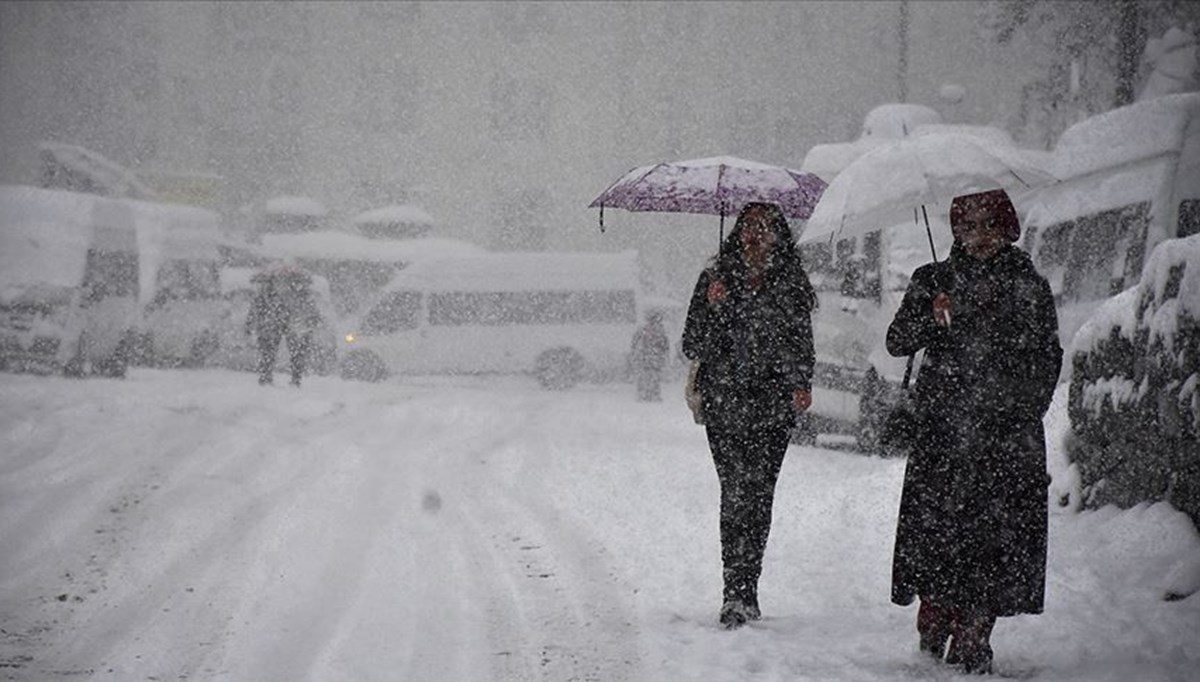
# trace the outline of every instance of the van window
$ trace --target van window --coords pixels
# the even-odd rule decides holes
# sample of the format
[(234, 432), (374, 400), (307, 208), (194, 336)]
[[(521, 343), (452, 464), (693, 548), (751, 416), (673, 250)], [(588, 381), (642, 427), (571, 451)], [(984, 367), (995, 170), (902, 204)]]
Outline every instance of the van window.
[(1071, 245), (1063, 279), (1063, 296), (1070, 300), (1096, 300), (1106, 298), (1123, 290), (1127, 281), (1133, 281), (1140, 271), (1143, 254), (1142, 242), (1149, 222), (1149, 202), (1142, 202), (1077, 218), (1070, 236)]
[(136, 254), (130, 251), (97, 249), (93, 248), (87, 251), (83, 284), (86, 292), (86, 301), (92, 303), (111, 297), (136, 297), (138, 292), (138, 259)]
[(1034, 249), (1032, 257), (1038, 271), (1046, 277), (1055, 295), (1059, 297), (1062, 293), (1063, 277), (1070, 251), (1070, 241), (1073, 233), (1074, 221), (1068, 220), (1046, 227), (1039, 240), (1036, 227), (1031, 230), (1030, 241)]
[(415, 329), (418, 325), (421, 302), (421, 293), (416, 291), (395, 291), (389, 293), (371, 309), (364, 320), (361, 333), (365, 335), (394, 333), (403, 330)]
[(1181, 238), (1191, 236), (1196, 234), (1200, 234), (1200, 200), (1194, 199), (1188, 199), (1180, 202), (1179, 206), (1176, 237)]
[(539, 291), (517, 292), (450, 292), (431, 295), (429, 303), (429, 320), (431, 325), (451, 326), (472, 325), (593, 324), (636, 323), (636, 299), (633, 290), (619, 291)]

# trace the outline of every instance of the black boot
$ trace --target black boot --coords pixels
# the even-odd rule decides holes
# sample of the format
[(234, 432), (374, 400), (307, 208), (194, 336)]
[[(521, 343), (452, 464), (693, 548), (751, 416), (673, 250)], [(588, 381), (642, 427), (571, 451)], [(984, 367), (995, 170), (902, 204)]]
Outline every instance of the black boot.
[(954, 614), (953, 610), (935, 605), (929, 599), (921, 599), (917, 619), (917, 627), (919, 634), (919, 647), (921, 651), (929, 655), (935, 659), (940, 660), (946, 655), (947, 643), (953, 631), (954, 621)]
[(720, 610), (719, 619), (720, 624), (727, 629), (736, 629), (744, 625), (750, 618), (746, 604), (743, 601), (736, 600), (726, 600)]

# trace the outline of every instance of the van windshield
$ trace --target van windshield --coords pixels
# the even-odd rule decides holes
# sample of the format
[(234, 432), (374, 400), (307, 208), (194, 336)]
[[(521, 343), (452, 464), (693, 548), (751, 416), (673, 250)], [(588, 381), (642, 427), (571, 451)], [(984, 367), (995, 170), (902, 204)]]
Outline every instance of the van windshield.
[(367, 335), (387, 334), (405, 330), (415, 329), (418, 325), (421, 302), (421, 293), (416, 291), (401, 291), (388, 292), (369, 312), (364, 319), (361, 333)]
[(611, 291), (531, 291), (509, 292), (447, 292), (430, 295), (430, 324), (445, 326), (476, 325), (500, 326), (504, 325), (605, 324), (637, 323), (636, 294), (631, 290)]

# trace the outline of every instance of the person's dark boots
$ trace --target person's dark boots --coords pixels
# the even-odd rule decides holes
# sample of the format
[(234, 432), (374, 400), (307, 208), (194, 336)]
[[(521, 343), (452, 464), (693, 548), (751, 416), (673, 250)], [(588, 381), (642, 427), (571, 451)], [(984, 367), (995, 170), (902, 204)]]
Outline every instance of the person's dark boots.
[(748, 620), (756, 621), (762, 619), (761, 611), (758, 603), (757, 590), (755, 589), (750, 591), (745, 600), (746, 613)]
[(956, 621), (949, 649), (946, 656), (946, 663), (960, 666), (966, 674), (988, 674), (992, 673), (993, 651), (988, 640), (997, 618), (986, 614), (975, 613), (963, 615)]
[(921, 599), (917, 619), (917, 627), (919, 634), (919, 649), (939, 661), (946, 655), (947, 642), (953, 633), (954, 619), (955, 614), (953, 610), (935, 605), (926, 599)]
[(750, 619), (747, 607), (741, 600), (726, 600), (720, 610), (719, 619), (720, 624), (727, 629), (735, 629), (741, 627)]

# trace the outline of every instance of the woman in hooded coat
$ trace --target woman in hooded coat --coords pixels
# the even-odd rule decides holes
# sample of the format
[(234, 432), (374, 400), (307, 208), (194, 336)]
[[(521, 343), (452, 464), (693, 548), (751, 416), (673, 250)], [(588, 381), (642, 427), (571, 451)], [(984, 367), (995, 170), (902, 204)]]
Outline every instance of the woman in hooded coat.
[(1013, 245), (1021, 228), (1007, 193), (997, 190), (954, 198), (949, 214), (955, 242), (948, 260), (923, 266), (915, 272), (886, 338), (887, 350), (896, 357), (926, 351), (913, 394), (920, 422), (906, 468), (893, 559), (892, 602), (903, 606), (920, 597), (917, 625), (921, 650), (973, 673), (990, 672), (993, 654), (989, 639), (997, 617), (1043, 611), (1047, 537), (1047, 476), (1043, 423), (1060, 371), (1062, 355), (1051, 289), (1026, 253)]
[(683, 336), (683, 353), (700, 365), (694, 382), (701, 397), (702, 417), (720, 483), (720, 525), (724, 586), (720, 622), (730, 629), (760, 617), (757, 588), (771, 521), (774, 489), (797, 415), (811, 405), (811, 378), (814, 359), (811, 314), (817, 300), (797, 253), (789, 226), (778, 205), (752, 202), (741, 211), (736, 223), (713, 263), (701, 273), (691, 299)]

